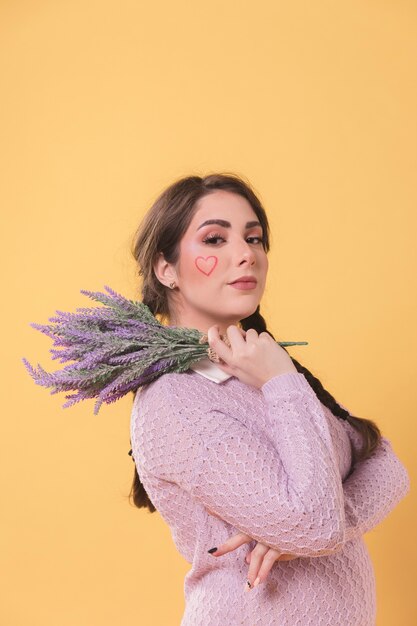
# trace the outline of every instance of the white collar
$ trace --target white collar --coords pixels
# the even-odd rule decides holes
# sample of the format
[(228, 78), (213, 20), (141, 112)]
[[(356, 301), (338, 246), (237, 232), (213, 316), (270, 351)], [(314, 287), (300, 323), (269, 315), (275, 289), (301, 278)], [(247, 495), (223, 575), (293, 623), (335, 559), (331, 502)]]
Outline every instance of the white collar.
[(197, 362), (193, 363), (189, 368), (192, 369), (203, 376), (217, 383), (223, 382), (233, 376), (225, 372), (212, 361), (208, 357), (204, 357)]

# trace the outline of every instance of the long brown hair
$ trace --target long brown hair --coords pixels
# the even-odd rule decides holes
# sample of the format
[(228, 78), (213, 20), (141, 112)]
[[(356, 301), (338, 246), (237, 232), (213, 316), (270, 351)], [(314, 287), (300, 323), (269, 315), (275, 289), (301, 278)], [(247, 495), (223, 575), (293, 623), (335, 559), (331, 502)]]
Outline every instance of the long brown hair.
[[(199, 199), (217, 190), (226, 190), (240, 195), (248, 200), (262, 226), (263, 236), (262, 240), (265, 251), (269, 252), (269, 226), (266, 213), (252, 186), (242, 178), (232, 173), (215, 173), (204, 177), (190, 176), (179, 179), (162, 192), (150, 208), (136, 231), (132, 245), (132, 253), (139, 267), (138, 273), (142, 280), (141, 295), (140, 299), (149, 307), (153, 314), (162, 320), (169, 319), (170, 312), (169, 303), (169, 289), (158, 280), (153, 269), (157, 255), (162, 252), (167, 263), (175, 264), (179, 257), (179, 244), (193, 217)], [(377, 425), (371, 420), (354, 416), (340, 406), (332, 395), (312, 373), (295, 359), (291, 358), (298, 372), (303, 373), (319, 400), (337, 417), (348, 421), (361, 436), (362, 448), (358, 451), (353, 447), (352, 464), (368, 458), (380, 442), (381, 433)], [(142, 484), (135, 465), (133, 482), (129, 496), (137, 507), (147, 507), (151, 513), (156, 510)], [(275, 339), (267, 327), (258, 305), (256, 311), (248, 317), (240, 320), (241, 327), (245, 330), (253, 327), (258, 333), (267, 332)]]

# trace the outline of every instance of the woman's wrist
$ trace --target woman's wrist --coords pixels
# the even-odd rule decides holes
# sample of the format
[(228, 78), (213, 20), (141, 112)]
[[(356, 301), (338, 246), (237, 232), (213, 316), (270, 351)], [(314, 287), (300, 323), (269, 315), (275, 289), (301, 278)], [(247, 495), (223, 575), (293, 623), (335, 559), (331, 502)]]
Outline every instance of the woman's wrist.
[(274, 373), (270, 373), (263, 381), (261, 384), (261, 388), (262, 387), (268, 382), (272, 379), (285, 374), (292, 373), (298, 373), (298, 371), (294, 365), (292, 365), (285, 369), (286, 370), (281, 370)]

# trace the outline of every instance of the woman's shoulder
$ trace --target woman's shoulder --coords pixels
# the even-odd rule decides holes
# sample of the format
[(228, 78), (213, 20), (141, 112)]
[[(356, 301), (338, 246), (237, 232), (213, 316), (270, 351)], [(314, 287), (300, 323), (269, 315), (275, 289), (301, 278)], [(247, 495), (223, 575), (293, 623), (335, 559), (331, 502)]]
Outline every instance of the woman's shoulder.
[(161, 408), (167, 405), (173, 412), (176, 407), (182, 408), (197, 406), (203, 403), (206, 407), (208, 401), (213, 403), (215, 398), (219, 396), (219, 388), (221, 386), (190, 369), (184, 372), (171, 372), (163, 374), (153, 381), (139, 388), (136, 394), (134, 403), (138, 410), (145, 411), (150, 409)]
[(217, 393), (219, 385), (195, 373), (186, 371), (181, 373), (165, 373), (150, 383), (139, 388), (135, 396), (131, 414), (131, 428), (132, 442), (142, 442), (142, 455), (147, 458), (148, 467), (152, 466), (151, 459), (143, 449), (157, 447), (164, 448), (165, 452), (179, 439), (190, 444), (200, 434), (211, 428), (214, 419), (216, 426), (216, 432), (222, 416), (222, 394)]
[[(170, 394), (180, 395), (184, 393), (188, 390), (197, 386), (201, 387), (201, 380), (197, 381), (197, 377), (191, 369), (184, 372), (169, 372), (161, 375), (151, 382), (145, 385), (139, 390), (143, 398), (147, 398), (164, 397), (165, 394)], [(200, 385), (195, 385), (198, 381)]]

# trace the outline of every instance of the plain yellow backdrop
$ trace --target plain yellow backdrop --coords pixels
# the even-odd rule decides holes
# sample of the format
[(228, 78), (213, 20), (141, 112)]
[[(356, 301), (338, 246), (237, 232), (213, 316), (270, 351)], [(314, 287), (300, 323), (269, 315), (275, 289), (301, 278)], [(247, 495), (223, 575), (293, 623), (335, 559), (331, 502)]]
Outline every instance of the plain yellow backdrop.
[[(230, 171), (246, 176), (258, 192), (270, 218), (272, 233), (268, 285), (261, 308), (273, 333), (283, 340), (307, 340), (309, 345), (289, 349), (292, 355), (306, 365), (335, 397), (357, 415), (376, 421), (415, 481), (416, 401), (416, 323), (417, 5), (415, 1), (272, 1), (151, 2), (119, 0), (3, 0), (0, 4), (0, 128), (2, 314), (1, 569), (0, 622), (6, 626), (50, 626), (179, 625), (184, 606), (183, 579), (190, 566), (176, 552), (169, 529), (159, 515), (131, 507), (127, 498), (133, 476), (129, 437), (131, 395), (93, 415), (93, 400), (63, 410), (64, 396), (35, 385), (22, 364), (22, 356), (52, 372), (60, 366), (50, 358), (51, 340), (29, 326), (30, 322), (44, 323), (57, 311), (93, 305), (79, 290), (102, 290), (105, 284), (129, 297), (138, 298), (139, 286), (129, 248), (136, 226), (159, 192), (183, 175)], [(378, 626), (410, 626), (416, 623), (415, 564), (415, 500), (413, 490), (377, 528), (365, 535), (377, 576)]]

